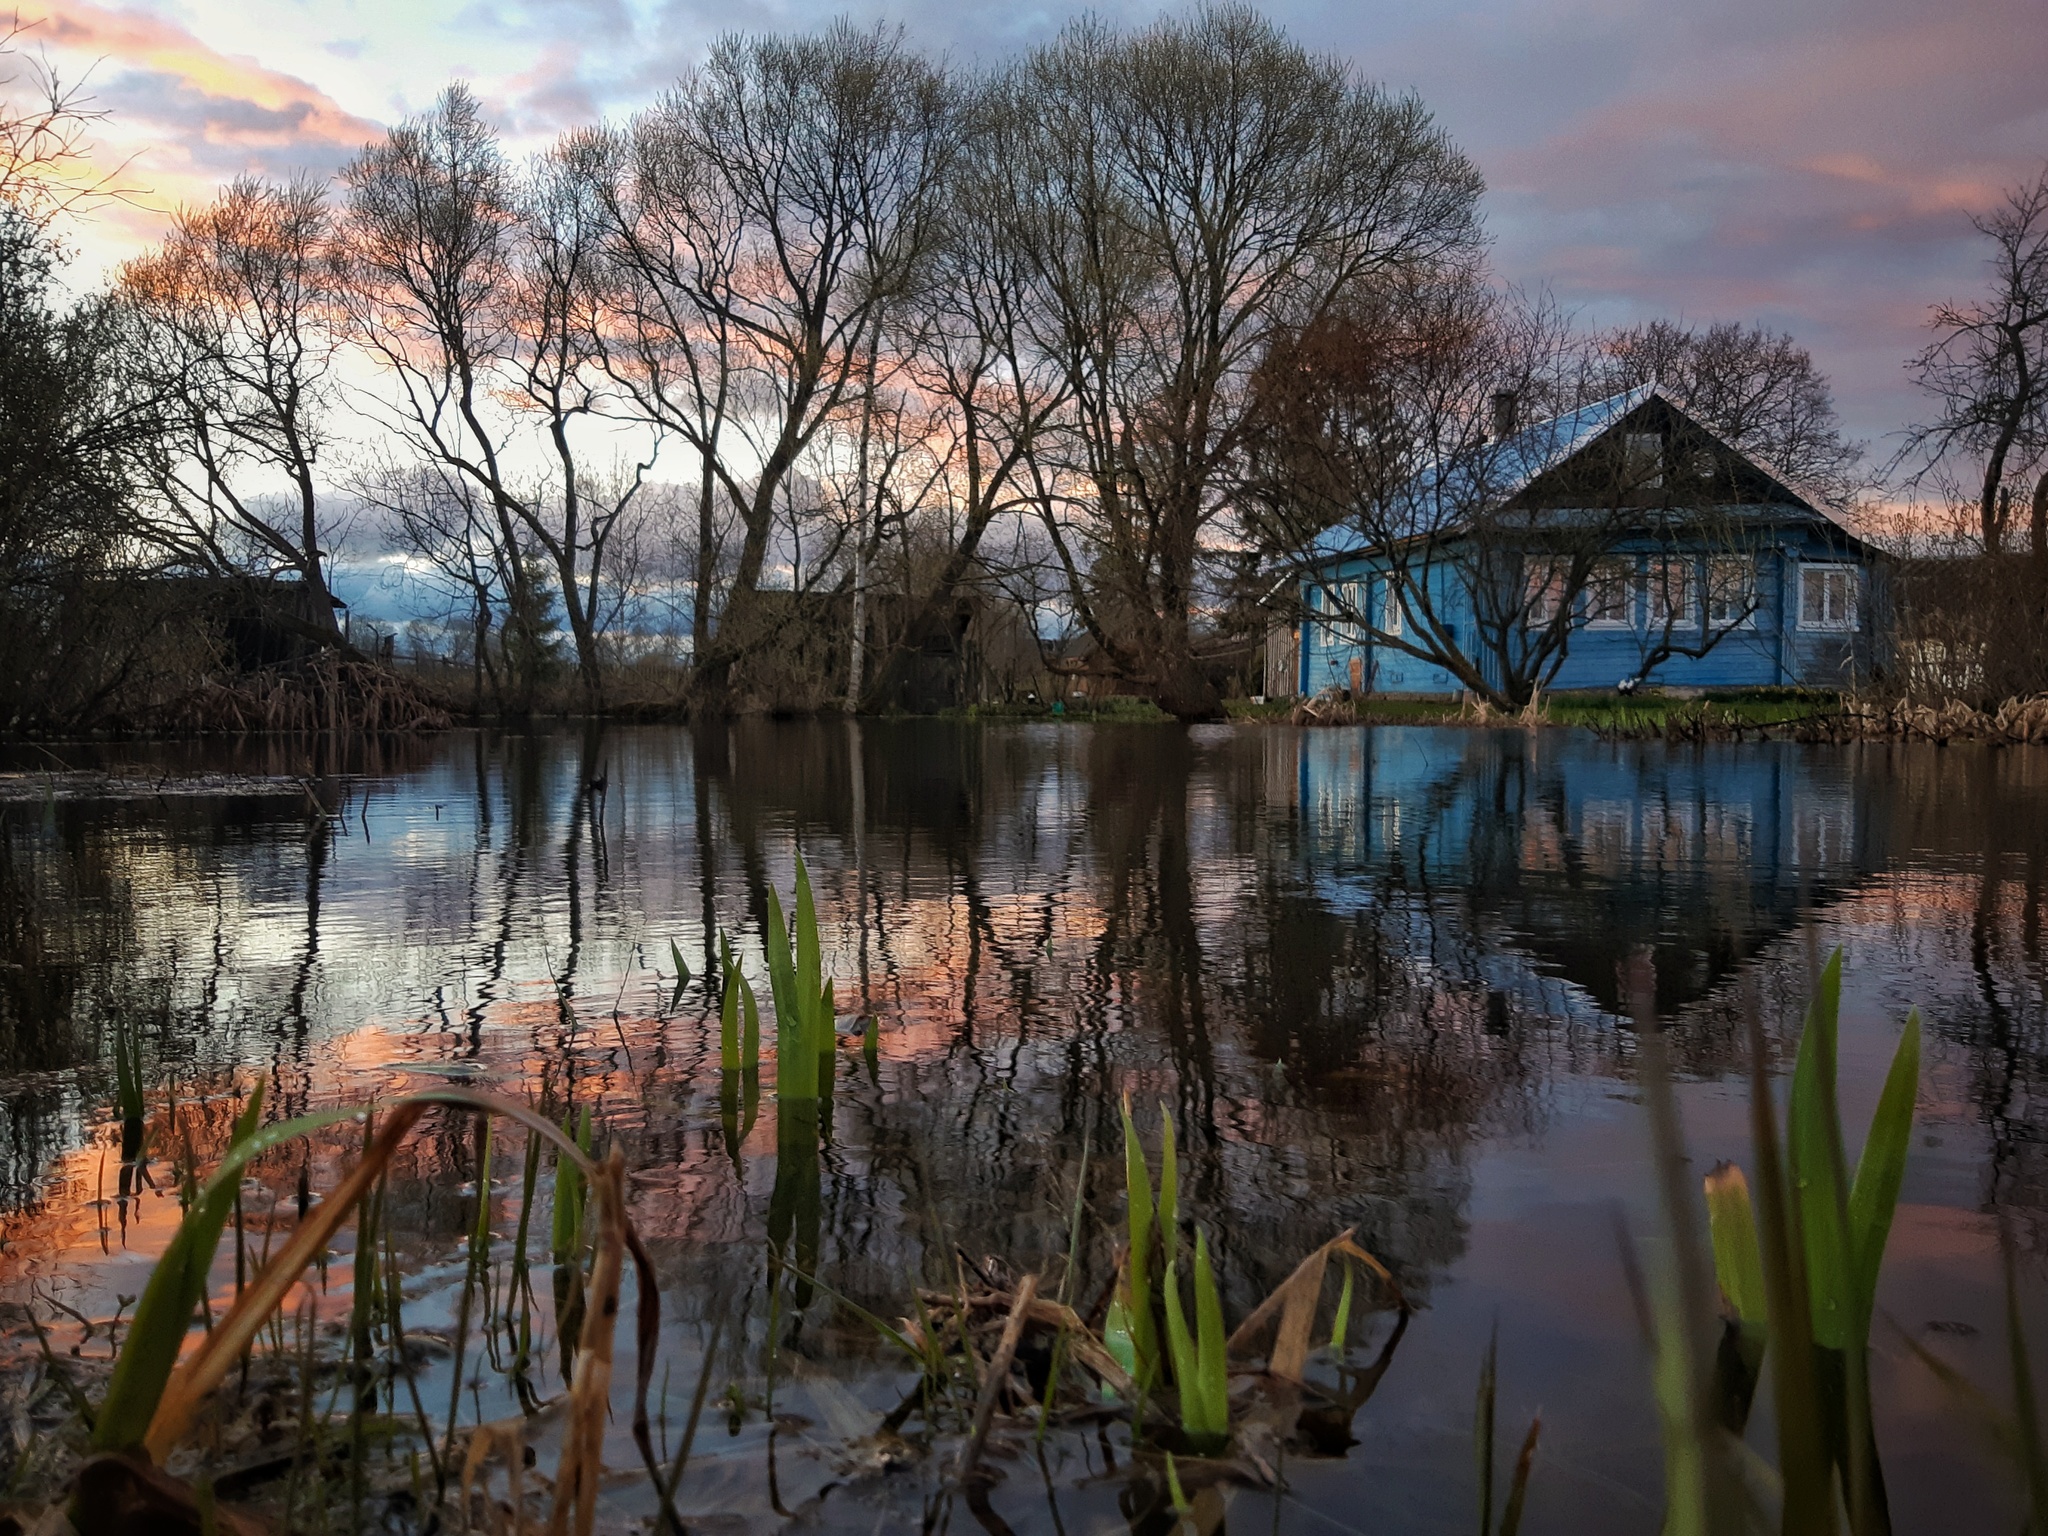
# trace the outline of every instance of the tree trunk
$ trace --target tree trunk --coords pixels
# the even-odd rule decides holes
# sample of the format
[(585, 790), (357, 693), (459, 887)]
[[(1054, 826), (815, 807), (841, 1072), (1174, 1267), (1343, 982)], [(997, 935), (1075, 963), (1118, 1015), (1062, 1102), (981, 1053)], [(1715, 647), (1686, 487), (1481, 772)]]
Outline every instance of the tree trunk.
[(710, 613), (714, 574), (714, 511), (716, 488), (713, 454), (707, 446), (701, 456), (700, 486), (698, 509), (698, 540), (695, 565), (693, 608), (691, 629), (693, 666), (707, 654), (711, 639)]
[(1215, 720), (1222, 715), (1220, 695), (1193, 655), (1184, 615), (1162, 615), (1157, 626), (1147, 625), (1144, 661), (1152, 678), (1154, 700), (1161, 709), (1186, 723)]

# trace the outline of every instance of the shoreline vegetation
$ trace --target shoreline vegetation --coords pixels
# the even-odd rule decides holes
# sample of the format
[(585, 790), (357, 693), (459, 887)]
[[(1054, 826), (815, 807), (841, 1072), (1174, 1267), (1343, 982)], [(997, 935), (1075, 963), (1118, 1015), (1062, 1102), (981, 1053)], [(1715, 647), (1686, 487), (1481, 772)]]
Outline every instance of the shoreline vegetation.
[[(2048, 743), (2048, 692), (1989, 703), (1836, 692), (1790, 687), (1700, 691), (1651, 688), (1632, 693), (1563, 691), (1544, 694), (1519, 712), (1498, 711), (1473, 698), (1350, 694), (1332, 689), (1311, 697), (1225, 699), (1217, 723), (1318, 727), (1373, 726), (1580, 728), (1613, 740), (1793, 740), (1815, 744), (1887, 739), (2017, 745)], [(303, 678), (263, 673), (209, 680), (166, 706), (150, 724), (4, 739), (26, 746), (69, 740), (195, 740), (233, 737), (400, 736), (487, 725), (686, 724), (693, 717), (684, 701), (651, 697), (591, 717), (567, 700), (514, 721), (492, 710), (475, 710), (388, 665), (330, 655)], [(929, 719), (951, 722), (1173, 724), (1175, 717), (1139, 694), (1054, 701), (991, 702), (930, 712), (770, 711), (769, 718)]]
[[(958, 1500), (990, 1530), (998, 1477), (983, 1466), (1060, 1435), (1118, 1436), (1132, 1530), (1198, 1534), (1221, 1529), (1228, 1488), (1283, 1491), (1299, 1462), (1348, 1454), (1355, 1416), (1378, 1389), (1417, 1314), (1392, 1269), (1343, 1230), (1313, 1249), (1249, 1312), (1227, 1318), (1209, 1239), (1231, 1216), (1184, 1197), (1173, 1112), (1121, 1101), (1122, 1218), (1090, 1208), (1084, 1158), (1060, 1252), (973, 1258), (940, 1244), (885, 1318), (834, 1289), (821, 1241), (832, 1100), (884, 1095), (878, 1019), (857, 1014), (843, 1035), (810, 882), (800, 859), (788, 913), (771, 889), (761, 940), (766, 998), (727, 939), (711, 976), (676, 975), (718, 1043), (720, 1090), (702, 1112), (738, 1170), (764, 1107), (773, 1122), (773, 1186), (758, 1219), (768, 1319), (673, 1372), (664, 1346), (661, 1268), (634, 1226), (628, 1168), (585, 1104), (533, 1103), (454, 1085), (277, 1119), (258, 1084), (209, 1110), (214, 1166), (202, 1171), (175, 1092), (155, 1091), (139, 1043), (117, 1030), (111, 1114), (120, 1119), (123, 1194), (167, 1172), (182, 1191), (183, 1218), (126, 1319), (84, 1320), (83, 1354), (31, 1303), (18, 1369), (35, 1377), (23, 1406), (36, 1432), (15, 1449), (0, 1532), (46, 1536), (321, 1530), (693, 1529), (691, 1462), (715, 1372), (735, 1373), (713, 1417), (765, 1425), (763, 1477), (778, 1514), (774, 1432), (806, 1380), (796, 1334), (807, 1323), (858, 1338), (901, 1391), (894, 1409), (840, 1414), (840, 1482), (912, 1480), (929, 1520)], [(1617, 1231), (1664, 1435), (1665, 1530), (1676, 1536), (1831, 1531), (1890, 1536), (1869, 1360), (1877, 1281), (1913, 1138), (1922, 1035), (1908, 1017), (1855, 1159), (1836, 1097), (1840, 952), (1818, 973), (1780, 1117), (1757, 1003), (1748, 1001), (1750, 1165), (1691, 1166), (1645, 957), (1628, 978), (1658, 1215), (1647, 1232)], [(409, 1144), (454, 1136), (477, 1146), (474, 1212), (438, 1294), (410, 1262), (402, 1159)], [(1539, 1414), (1502, 1472), (1497, 1335), (1480, 1358), (1471, 1438), (1483, 1536), (1517, 1536), (1532, 1480), (1543, 1477)], [(2007, 1240), (2011, 1412), (1916, 1344), (1913, 1351), (1945, 1391), (1985, 1417), (2040, 1525), (2048, 1475), (2016, 1312)], [(247, 1195), (289, 1179), (315, 1141), (355, 1150), (324, 1167), (320, 1200), (300, 1178), (296, 1221), (258, 1216)], [(634, 1313), (630, 1367), (614, 1336), (625, 1310)], [(1751, 1405), (1767, 1390), (1773, 1412), (1753, 1430)]]

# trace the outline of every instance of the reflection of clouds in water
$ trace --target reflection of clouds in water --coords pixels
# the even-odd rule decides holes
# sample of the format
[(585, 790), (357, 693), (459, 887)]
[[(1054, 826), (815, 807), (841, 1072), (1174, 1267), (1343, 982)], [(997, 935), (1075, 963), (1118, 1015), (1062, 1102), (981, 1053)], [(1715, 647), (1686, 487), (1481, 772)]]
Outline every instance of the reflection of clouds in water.
[[(1088, 1208), (1112, 1226), (1121, 1206), (1115, 1100), (1171, 1106), (1184, 1144), (1184, 1199), (1212, 1231), (1236, 1312), (1338, 1226), (1351, 1224), (1432, 1303), (1451, 1309), (1504, 1162), (1599, 1140), (1605, 1161), (1531, 1175), (1555, 1203), (1635, 1198), (1632, 1035), (1614, 1020), (1617, 961), (1648, 945), (1685, 1072), (1727, 1097), (1742, 1061), (1738, 995), (1753, 985), (1783, 1047), (1813, 948), (1851, 946), (1847, 1096), (1861, 1107), (1909, 999), (1925, 1003), (1933, 1032), (1926, 1111), (1957, 1144), (1926, 1156), (1921, 1201), (2037, 1198), (2029, 1156), (2031, 1058), (2002, 1044), (2038, 1038), (2038, 871), (2048, 834), (2022, 755), (1615, 746), (1560, 732), (956, 728), (927, 723), (615, 731), (602, 741), (461, 734), (405, 745), (332, 784), (330, 822), (285, 799), (63, 800), (52, 821), (8, 819), (5, 892), (32, 889), (44, 953), (72, 977), (63, 1020), (37, 1022), (6, 992), (11, 1186), (4, 1283), (61, 1271), (102, 1299), (135, 1289), (127, 1261), (100, 1258), (99, 1164), (115, 1136), (99, 1074), (111, 1007), (151, 982), (144, 1043), (157, 1084), (265, 1083), (279, 1111), (471, 1074), (552, 1108), (588, 1102), (629, 1150), (635, 1201), (685, 1320), (753, 1305), (778, 1132), (771, 1077), (736, 1170), (720, 1133), (716, 1033), (700, 978), (671, 1013), (672, 939), (701, 979), (722, 924), (761, 983), (757, 927), (767, 886), (789, 891), (799, 843), (813, 872), (841, 1014), (880, 1017), (879, 1091), (843, 1050), (820, 1177), (820, 1249), (837, 1285), (869, 1304), (900, 1308), (905, 1278), (957, 1243), (1033, 1266), (1062, 1254), (1085, 1132), (1090, 1132)], [(475, 1138), (445, 1126), (419, 1144), (403, 1219), (425, 1252), (460, 1232)], [(274, 746), (234, 765), (274, 776), (307, 771)], [(1087, 1254), (1091, 1275), (1112, 1262), (1106, 1226)], [(203, 1162), (221, 1125), (190, 1122)], [(579, 793), (603, 764), (606, 796)]]

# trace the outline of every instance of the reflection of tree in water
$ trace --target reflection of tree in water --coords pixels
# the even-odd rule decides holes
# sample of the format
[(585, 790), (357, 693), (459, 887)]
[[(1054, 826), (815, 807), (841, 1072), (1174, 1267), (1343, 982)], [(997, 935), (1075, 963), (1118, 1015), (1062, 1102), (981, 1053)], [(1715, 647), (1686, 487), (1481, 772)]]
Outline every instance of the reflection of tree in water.
[[(771, 1095), (736, 1171), (718, 1124), (716, 1050), (696, 993), (665, 1023), (667, 939), (709, 960), (718, 925), (757, 933), (770, 886), (788, 892), (799, 845), (816, 877), (843, 1014), (865, 1005), (884, 1020), (879, 1091), (849, 1053), (825, 1121), (815, 1200), (819, 1262), (857, 1299), (897, 1307), (910, 1281), (951, 1278), (955, 1245), (1037, 1269), (1062, 1252), (1086, 1141), (1091, 1281), (1106, 1275), (1123, 1205), (1117, 1102), (1129, 1091), (1149, 1143), (1164, 1099), (1180, 1128), (1186, 1208), (1210, 1226), (1238, 1309), (1343, 1224), (1419, 1286), (1461, 1252), (1470, 1158), (1479, 1138), (1538, 1125), (1545, 1084), (1564, 1074), (1629, 1072), (1630, 1037), (1612, 1021), (1618, 961), (1647, 945), (1686, 1071), (1725, 1073), (1743, 1060), (1737, 990), (1749, 977), (1778, 990), (1766, 1017), (1789, 1017), (1799, 981), (1755, 962), (1809, 911), (1870, 887), (1888, 865), (1967, 867), (1978, 884), (1962, 965), (1925, 964), (1958, 984), (1930, 1021), (1970, 1054), (2002, 1198), (2036, 1190), (2042, 1045), (2038, 875), (2047, 828), (2024, 754), (1608, 747), (1560, 735), (869, 726), (751, 724), (696, 732), (449, 738), (377, 794), (428, 851), (400, 857), (386, 832), (274, 803), (227, 800), (59, 810), (60, 837), (10, 820), (4, 890), (36, 889), (34, 942), (70, 961), (26, 970), (58, 1000), (34, 1016), (0, 972), (13, 1072), (101, 1060), (82, 1002), (120, 977), (160, 985), (170, 1021), (153, 1063), (195, 1085), (234, 1061), (263, 1073), (280, 1109), (350, 1089), (326, 1045), (374, 1016), (396, 1050), (481, 1061), (555, 1113), (594, 1101), (641, 1172), (634, 1185), (685, 1318), (758, 1308), (779, 1133)], [(428, 1247), (466, 1229), (474, 1127), (432, 1122), (404, 1219)], [(16, 1075), (11, 1092), (12, 1175), (25, 1191), (58, 1148), (78, 1145), (81, 1101)], [(790, 1237), (808, 1247), (809, 1184), (787, 1177)], [(4, 941), (31, 943), (16, 899)]]
[[(733, 815), (748, 796), (777, 809), (809, 851), (849, 838), (846, 781), (858, 771), (870, 811), (867, 902), (878, 915), (867, 997), (931, 1047), (891, 1061), (881, 1101), (843, 1095), (834, 1110), (839, 1155), (828, 1155), (828, 1238), (857, 1294), (886, 1299), (913, 1273), (948, 1278), (955, 1243), (1035, 1268), (1063, 1251), (1086, 1136), (1093, 1270), (1106, 1273), (1122, 1197), (1118, 1095), (1130, 1089), (1152, 1139), (1151, 1102), (1171, 1095), (1182, 1133), (1185, 1201), (1213, 1227), (1244, 1296), (1275, 1283), (1300, 1253), (1351, 1221), (1403, 1266), (1422, 1272), (1455, 1256), (1464, 1183), (1458, 1155), (1485, 1107), (1516, 1074), (1497, 1067), (1499, 1017), (1480, 988), (1462, 1003), (1445, 983), (1425, 989), (1385, 958), (1398, 940), (1371, 920), (1334, 920), (1304, 901), (1274, 904), (1294, 851), (1252, 767), (1175, 732), (1047, 733), (1042, 737), (932, 731), (922, 750), (878, 751), (873, 735), (856, 771), (837, 742), (802, 763), (783, 750), (733, 767)], [(1219, 843), (1245, 886), (1222, 911), (1207, 887)], [(1314, 1043), (1308, 1054), (1273, 1049), (1290, 1034)], [(858, 904), (841, 871), (840, 909)], [(910, 945), (890, 922), (910, 913)]]

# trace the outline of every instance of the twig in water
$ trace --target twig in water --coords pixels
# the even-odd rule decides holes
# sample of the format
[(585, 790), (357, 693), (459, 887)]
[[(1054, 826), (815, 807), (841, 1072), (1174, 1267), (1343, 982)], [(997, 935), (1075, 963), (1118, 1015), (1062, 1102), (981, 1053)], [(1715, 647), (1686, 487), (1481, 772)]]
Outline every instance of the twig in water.
[(957, 1480), (965, 1481), (973, 1471), (981, 1456), (990, 1428), (997, 1400), (1005, 1383), (1037, 1290), (1038, 1276), (1028, 1273), (1019, 1283), (996, 1350), (984, 1377), (970, 1437), (962, 1452), (956, 1475)]

